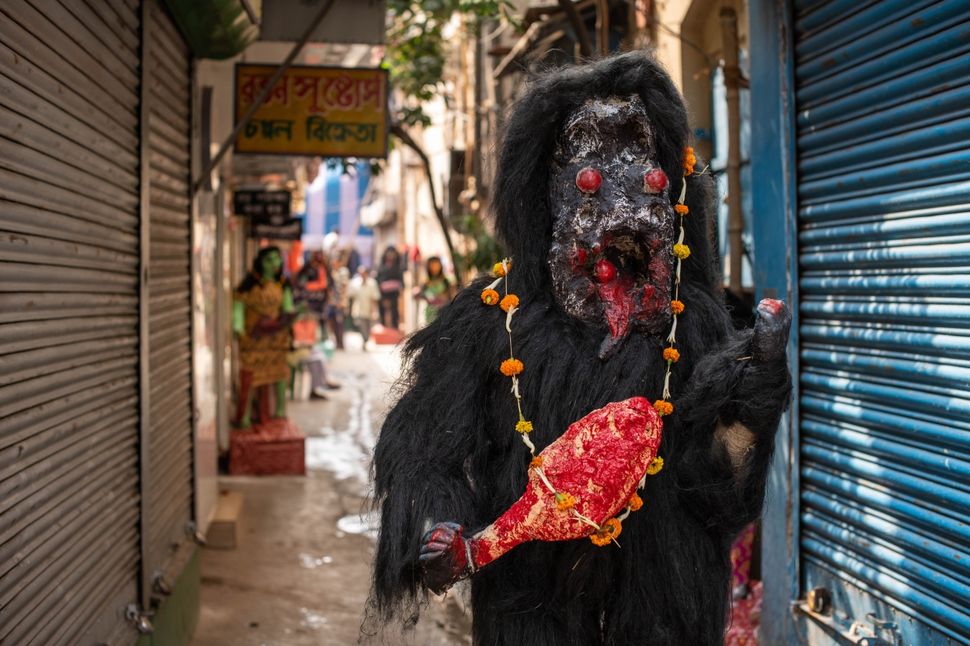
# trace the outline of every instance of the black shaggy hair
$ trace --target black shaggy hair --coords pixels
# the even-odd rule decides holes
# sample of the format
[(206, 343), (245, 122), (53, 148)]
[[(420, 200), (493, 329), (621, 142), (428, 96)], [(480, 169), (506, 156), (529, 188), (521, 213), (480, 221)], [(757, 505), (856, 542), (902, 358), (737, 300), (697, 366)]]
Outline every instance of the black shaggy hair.
[[(589, 540), (526, 543), (478, 572), (471, 580), (475, 646), (572, 646), (701, 645), (722, 643), (730, 577), (729, 548), (734, 535), (760, 513), (776, 425), (789, 396), (790, 382), (784, 358), (762, 365), (749, 361), (751, 332), (735, 334), (722, 301), (707, 227), (715, 209), (711, 178), (699, 174), (688, 181), (686, 239), (693, 253), (684, 266), (681, 298), (687, 309), (679, 319), (678, 338), (682, 353), (671, 382), (676, 413), (666, 418), (661, 452), (667, 467), (647, 482), (644, 508), (625, 520), (619, 547), (597, 548)], [(458, 521), (471, 533), (492, 522), (524, 492), (529, 456), (514, 431), (517, 415), (507, 379), (497, 369), (509, 352), (502, 311), (482, 306), (479, 297), (485, 278), (464, 289), (431, 324), (408, 339), (402, 395), (383, 425), (374, 458), (375, 489), (382, 520), (374, 571), (373, 605), (382, 620), (414, 621), (422, 596), (417, 558), (421, 536), (431, 522)], [(662, 339), (634, 332), (609, 361), (596, 358), (604, 330), (569, 317), (554, 298), (547, 262), (553, 224), (547, 190), (554, 145), (566, 115), (589, 98), (641, 95), (656, 133), (660, 161), (669, 178), (679, 178), (688, 129), (684, 103), (667, 75), (648, 54), (633, 53), (554, 72), (537, 81), (516, 105), (507, 126), (495, 190), (496, 229), (514, 260), (509, 289), (521, 297), (522, 306), (514, 321), (515, 354), (526, 364), (520, 383), (526, 416), (534, 422), (532, 437), (540, 451), (579, 418), (609, 402), (640, 395), (656, 400), (663, 384)], [(714, 438), (715, 428), (737, 422), (751, 430), (756, 441), (741, 465), (732, 465), (724, 446)]]
[[(517, 278), (537, 287), (549, 288), (549, 274), (546, 264), (552, 233), (552, 215), (547, 190), (556, 140), (567, 115), (591, 98), (640, 96), (656, 133), (658, 159), (668, 178), (681, 178), (684, 147), (688, 145), (689, 130), (686, 110), (678, 92), (666, 72), (644, 53), (636, 52), (606, 59), (596, 64), (562, 69), (539, 79), (517, 103), (507, 124), (498, 164), (493, 206), (496, 219), (496, 230), (510, 255), (517, 260)], [(716, 259), (707, 234), (705, 217), (686, 219), (687, 239), (692, 242), (692, 262), (685, 266), (686, 282), (706, 286), (714, 293), (719, 291)], [(709, 207), (713, 199), (713, 185), (708, 175), (697, 175), (689, 181), (687, 201), (692, 213), (696, 202)], [(671, 196), (675, 201), (680, 187), (677, 179), (672, 179)]]

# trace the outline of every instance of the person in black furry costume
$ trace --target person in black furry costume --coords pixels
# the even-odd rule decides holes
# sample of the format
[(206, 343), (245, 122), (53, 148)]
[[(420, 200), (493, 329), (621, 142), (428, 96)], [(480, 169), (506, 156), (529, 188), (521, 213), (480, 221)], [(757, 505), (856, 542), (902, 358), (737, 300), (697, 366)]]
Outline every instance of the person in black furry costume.
[[(696, 173), (687, 178), (685, 230), (691, 256), (684, 262), (680, 298), (686, 305), (676, 336), (682, 355), (671, 376), (675, 412), (665, 418), (661, 453), (667, 466), (643, 489), (644, 508), (624, 522), (622, 546), (596, 547), (588, 540), (525, 543), (471, 578), (474, 643), (478, 646), (712, 645), (722, 643), (728, 605), (731, 540), (761, 512), (776, 427), (790, 397), (791, 384), (785, 353), (790, 322), (789, 310), (779, 301), (762, 302), (754, 329), (735, 333), (724, 305), (708, 232), (716, 199), (710, 176)], [(661, 355), (670, 319), (669, 284), (659, 291), (666, 305), (629, 329), (615, 330), (605, 299), (594, 321), (587, 315), (597, 299), (588, 277), (561, 277), (570, 229), (558, 222), (572, 206), (559, 181), (574, 171), (562, 157), (564, 146), (578, 146), (566, 123), (596, 101), (646, 108), (635, 123), (604, 129), (604, 137), (624, 138), (624, 128), (641, 128), (650, 162), (671, 180), (662, 193), (666, 213), (680, 193), (688, 128), (685, 105), (668, 76), (648, 54), (631, 53), (551, 73), (536, 81), (511, 114), (500, 156), (494, 203), (497, 231), (513, 259), (510, 286), (523, 302), (515, 318), (515, 354), (527, 366), (519, 384), (536, 431), (530, 435), (540, 451), (576, 420), (605, 404), (638, 395), (654, 400), (662, 390), (666, 364)], [(517, 415), (507, 380), (496, 368), (510, 353), (502, 313), (483, 307), (479, 296), (489, 279), (481, 279), (458, 294), (433, 323), (408, 339), (403, 394), (384, 423), (374, 456), (376, 494), (383, 518), (374, 568), (374, 603), (383, 620), (415, 618), (425, 586), (438, 592), (466, 574), (447, 550), (429, 551), (431, 526), (460, 539), (493, 521), (523, 494), (529, 457), (514, 431)], [(603, 199), (621, 200), (622, 193), (615, 168), (603, 174)], [(657, 275), (672, 281), (669, 250), (653, 251), (669, 268)], [(629, 164), (642, 182), (644, 166)], [(624, 271), (627, 260), (610, 256)], [(570, 289), (586, 290), (570, 301)], [(656, 235), (670, 237), (665, 224)]]

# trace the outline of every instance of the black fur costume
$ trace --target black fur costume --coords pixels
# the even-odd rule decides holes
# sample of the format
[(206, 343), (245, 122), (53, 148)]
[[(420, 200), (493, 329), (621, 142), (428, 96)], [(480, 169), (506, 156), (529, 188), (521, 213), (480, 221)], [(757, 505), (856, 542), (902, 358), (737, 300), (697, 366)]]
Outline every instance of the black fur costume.
[[(688, 179), (686, 239), (693, 253), (684, 265), (681, 299), (687, 308), (678, 325), (678, 346), (684, 354), (673, 370), (672, 389), (676, 413), (666, 418), (660, 454), (667, 465), (660, 474), (647, 480), (644, 508), (625, 521), (620, 546), (596, 547), (589, 540), (521, 545), (471, 578), (475, 643), (480, 646), (712, 645), (722, 643), (729, 593), (729, 548), (734, 534), (760, 514), (776, 425), (789, 399), (791, 384), (784, 353), (788, 312), (762, 313), (754, 331), (735, 333), (723, 303), (714, 253), (706, 233), (716, 209), (711, 177), (696, 174)], [(529, 456), (514, 430), (517, 416), (507, 380), (496, 368), (509, 352), (502, 311), (482, 306), (479, 296), (486, 279), (464, 289), (433, 323), (410, 338), (405, 351), (409, 360), (402, 397), (385, 420), (373, 463), (382, 521), (374, 578), (375, 602), (384, 619), (413, 617), (422, 593), (417, 554), (429, 522), (458, 521), (472, 532), (492, 522), (524, 492)], [(665, 72), (650, 57), (636, 52), (553, 73), (537, 81), (517, 105), (507, 127), (495, 191), (497, 230), (514, 260), (509, 286), (523, 301), (514, 323), (515, 354), (527, 366), (520, 382), (526, 414), (536, 425), (531, 436), (540, 451), (572, 422), (607, 403), (638, 395), (659, 398), (664, 374), (663, 337), (634, 332), (608, 361), (596, 357), (605, 330), (568, 317), (553, 296), (547, 262), (552, 227), (547, 187), (555, 141), (565, 116), (589, 98), (640, 95), (657, 134), (658, 159), (672, 183), (672, 200), (679, 191), (688, 127), (683, 101)], [(716, 431), (740, 424), (753, 442), (734, 465)]]

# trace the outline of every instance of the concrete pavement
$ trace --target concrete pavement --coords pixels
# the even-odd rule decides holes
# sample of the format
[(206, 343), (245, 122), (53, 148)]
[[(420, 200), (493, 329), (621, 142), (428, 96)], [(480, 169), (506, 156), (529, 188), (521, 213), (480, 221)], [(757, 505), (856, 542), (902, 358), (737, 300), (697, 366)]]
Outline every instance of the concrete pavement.
[[(220, 488), (240, 491), (244, 496), (239, 545), (235, 550), (204, 549), (202, 559), (202, 611), (193, 646), (345, 646), (359, 643), (368, 591), (377, 520), (368, 511), (370, 454), (386, 408), (391, 403), (389, 391), (399, 369), (398, 353), (386, 347), (362, 352), (359, 336), (350, 334), (346, 351), (338, 352), (327, 368), (344, 387), (330, 393), (330, 401), (293, 401), (289, 414), (307, 436), (307, 477), (225, 477)], [(405, 634), (391, 630), (363, 642), (369, 644), (443, 646), (470, 645), (470, 621), (458, 600), (452, 596), (442, 601), (432, 600), (417, 626)], [(367, 621), (367, 633), (373, 629), (373, 622)]]

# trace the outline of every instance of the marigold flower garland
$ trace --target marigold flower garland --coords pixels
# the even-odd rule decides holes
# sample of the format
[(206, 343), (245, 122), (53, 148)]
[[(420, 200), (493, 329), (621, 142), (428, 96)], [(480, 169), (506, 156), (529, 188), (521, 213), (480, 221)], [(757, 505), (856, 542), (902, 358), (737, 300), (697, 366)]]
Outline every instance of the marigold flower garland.
[(680, 352), (676, 348), (676, 334), (678, 318), (685, 310), (685, 305), (680, 299), (679, 291), (681, 282), (682, 264), (690, 255), (690, 247), (684, 243), (685, 236), (684, 219), (689, 213), (689, 208), (685, 203), (686, 195), (687, 177), (693, 174), (696, 158), (693, 148), (687, 147), (684, 152), (684, 159), (683, 163), (684, 177), (679, 198), (674, 207), (675, 212), (679, 217), (679, 232), (677, 241), (672, 248), (676, 260), (674, 290), (674, 295), (670, 307), (673, 319), (670, 331), (666, 340), (668, 345), (663, 351), (663, 358), (667, 362), (665, 373), (662, 397), (654, 402), (654, 407), (662, 417), (670, 414), (675, 410), (671, 400), (670, 385), (670, 380), (673, 364), (680, 360)]
[[(515, 429), (530, 452), (531, 458), (528, 469), (535, 471), (544, 485), (554, 497), (558, 510), (567, 512), (596, 530), (590, 537), (591, 542), (598, 546), (605, 546), (615, 541), (622, 531), (622, 523), (630, 514), (642, 508), (644, 501), (635, 491), (622, 513), (600, 525), (581, 514), (575, 508), (577, 498), (568, 492), (556, 490), (543, 472), (543, 458), (535, 454), (536, 447), (529, 437), (534, 428), (532, 422), (525, 418), (519, 384), (519, 377), (525, 369), (524, 363), (514, 356), (511, 322), (520, 305), (519, 296), (508, 292), (508, 278), (512, 264), (510, 259), (504, 259), (493, 266), (493, 273), (497, 278), (481, 292), (481, 300), (487, 306), (499, 305), (506, 314), (505, 326), (509, 341), (509, 357), (500, 363), (500, 372), (512, 380), (511, 392), (515, 400), (518, 413)], [(673, 320), (662, 355), (666, 363), (662, 397), (654, 402), (653, 406), (661, 416), (670, 415), (675, 408), (671, 402), (670, 379), (673, 366), (680, 358), (680, 352), (675, 346), (678, 317), (686, 310), (679, 293), (681, 280), (682, 262), (690, 256), (690, 247), (684, 243), (685, 236), (684, 219), (690, 210), (685, 203), (687, 177), (693, 174), (696, 157), (692, 148), (688, 147), (684, 152), (682, 189), (673, 211), (679, 216), (679, 236), (671, 251), (676, 259), (674, 293), (670, 306)], [(638, 490), (645, 485), (646, 476), (658, 474), (664, 466), (664, 460), (658, 456), (652, 462), (638, 485)], [(500, 298), (497, 287), (503, 284), (504, 296)]]

